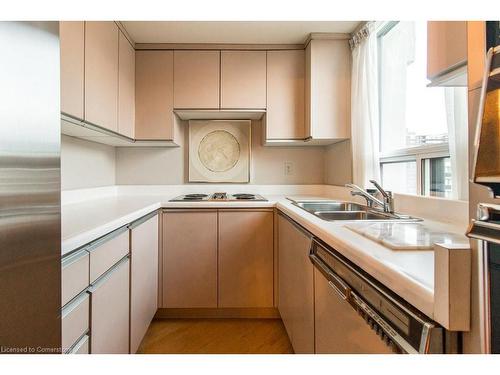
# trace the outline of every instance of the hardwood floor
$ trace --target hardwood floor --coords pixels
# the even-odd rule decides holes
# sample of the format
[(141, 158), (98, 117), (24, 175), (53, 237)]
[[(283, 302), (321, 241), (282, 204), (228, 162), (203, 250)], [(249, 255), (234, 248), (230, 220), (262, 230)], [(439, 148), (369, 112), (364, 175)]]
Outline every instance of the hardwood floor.
[(292, 354), (293, 350), (281, 319), (155, 319), (151, 324), (139, 348), (137, 353), (148, 354)]

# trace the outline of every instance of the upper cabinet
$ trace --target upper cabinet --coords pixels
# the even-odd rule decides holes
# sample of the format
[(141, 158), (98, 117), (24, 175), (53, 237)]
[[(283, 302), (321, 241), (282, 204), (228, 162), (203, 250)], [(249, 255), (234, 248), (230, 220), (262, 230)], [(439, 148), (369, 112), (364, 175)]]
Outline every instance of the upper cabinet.
[(173, 51), (136, 51), (136, 138), (141, 139), (161, 139), (174, 140), (177, 134), (174, 133), (173, 97)]
[(134, 138), (135, 134), (134, 127), (135, 129), (135, 50), (123, 33), (120, 30), (119, 35), (119, 63), (118, 70), (119, 74), (118, 89), (118, 132), (130, 138)]
[(347, 39), (312, 39), (306, 47), (305, 108), (306, 137), (327, 143), (343, 140), (350, 137), (350, 99), (351, 53)]
[(305, 67), (305, 54), (304, 50), (284, 50), (280, 51), (267, 51), (267, 102), (266, 125), (266, 139), (271, 140), (304, 140), (305, 136), (304, 95)]
[[(467, 22), (463, 21), (429, 21), (427, 24), (427, 78), (432, 81), (432, 85), (457, 86), (466, 85), (466, 79), (465, 68), (467, 61)], [(457, 70), (462, 67), (463, 73)]]
[(179, 109), (219, 109), (220, 59), (220, 51), (174, 51), (174, 108)]
[(60, 43), (61, 65), (61, 112), (67, 115), (80, 119), (84, 119), (84, 38), (85, 29), (83, 21), (65, 21), (60, 23)]
[(220, 107), (223, 109), (266, 109), (266, 51), (221, 51), (221, 102)]
[(85, 120), (91, 123), (118, 133), (118, 43), (119, 31), (115, 23), (111, 21), (96, 21), (94, 22), (86, 22), (85, 27)]

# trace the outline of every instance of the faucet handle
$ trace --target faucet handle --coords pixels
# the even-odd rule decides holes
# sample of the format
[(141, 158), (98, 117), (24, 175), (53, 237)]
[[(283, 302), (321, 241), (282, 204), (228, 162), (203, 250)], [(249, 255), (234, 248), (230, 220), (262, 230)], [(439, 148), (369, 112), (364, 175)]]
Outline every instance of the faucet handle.
[(388, 198), (392, 196), (392, 193), (390, 192), (386, 192), (382, 187), (377, 181), (372, 179), (373, 180), (369, 180), (385, 198)]

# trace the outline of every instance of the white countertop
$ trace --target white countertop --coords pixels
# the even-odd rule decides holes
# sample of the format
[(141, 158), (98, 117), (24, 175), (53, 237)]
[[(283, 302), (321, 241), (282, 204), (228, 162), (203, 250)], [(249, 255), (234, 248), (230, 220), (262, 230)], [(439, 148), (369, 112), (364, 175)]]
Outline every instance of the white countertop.
[[(434, 292), (434, 255), (432, 250), (392, 250), (344, 227), (345, 222), (330, 222), (322, 220), (296, 206), (283, 195), (271, 195), (258, 191), (269, 201), (248, 202), (167, 202), (179, 193), (143, 194), (121, 192), (105, 197), (88, 199), (62, 205), (62, 254), (66, 254), (90, 242), (159, 208), (225, 208), (276, 207), (326, 243), (331, 246), (429, 317), (433, 318)], [(428, 220), (424, 220), (425, 225), (437, 230), (460, 234), (461, 230), (450, 224)], [(311, 195), (319, 196), (315, 191)]]

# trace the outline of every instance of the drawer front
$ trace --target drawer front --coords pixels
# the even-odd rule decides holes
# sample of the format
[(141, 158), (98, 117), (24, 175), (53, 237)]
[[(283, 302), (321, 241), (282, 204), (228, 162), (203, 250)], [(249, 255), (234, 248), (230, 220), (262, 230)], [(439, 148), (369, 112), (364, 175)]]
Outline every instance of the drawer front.
[(64, 307), (62, 311), (62, 345), (63, 351), (65, 351), (76, 343), (76, 342), (89, 328), (89, 314), (90, 312), (89, 305), (90, 300), (88, 292), (84, 292), (73, 301)]
[(90, 282), (93, 282), (102, 275), (122, 258), (129, 253), (129, 233), (127, 228), (122, 228), (97, 241), (86, 249), (90, 252)]
[(63, 259), (62, 264), (62, 306), (63, 306), (89, 286), (89, 253), (85, 250), (81, 250)]
[(91, 286), (91, 348), (92, 354), (129, 354), (129, 259), (125, 258), (115, 266)]
[(89, 335), (84, 335), (76, 344), (68, 354), (90, 354), (90, 339)]

